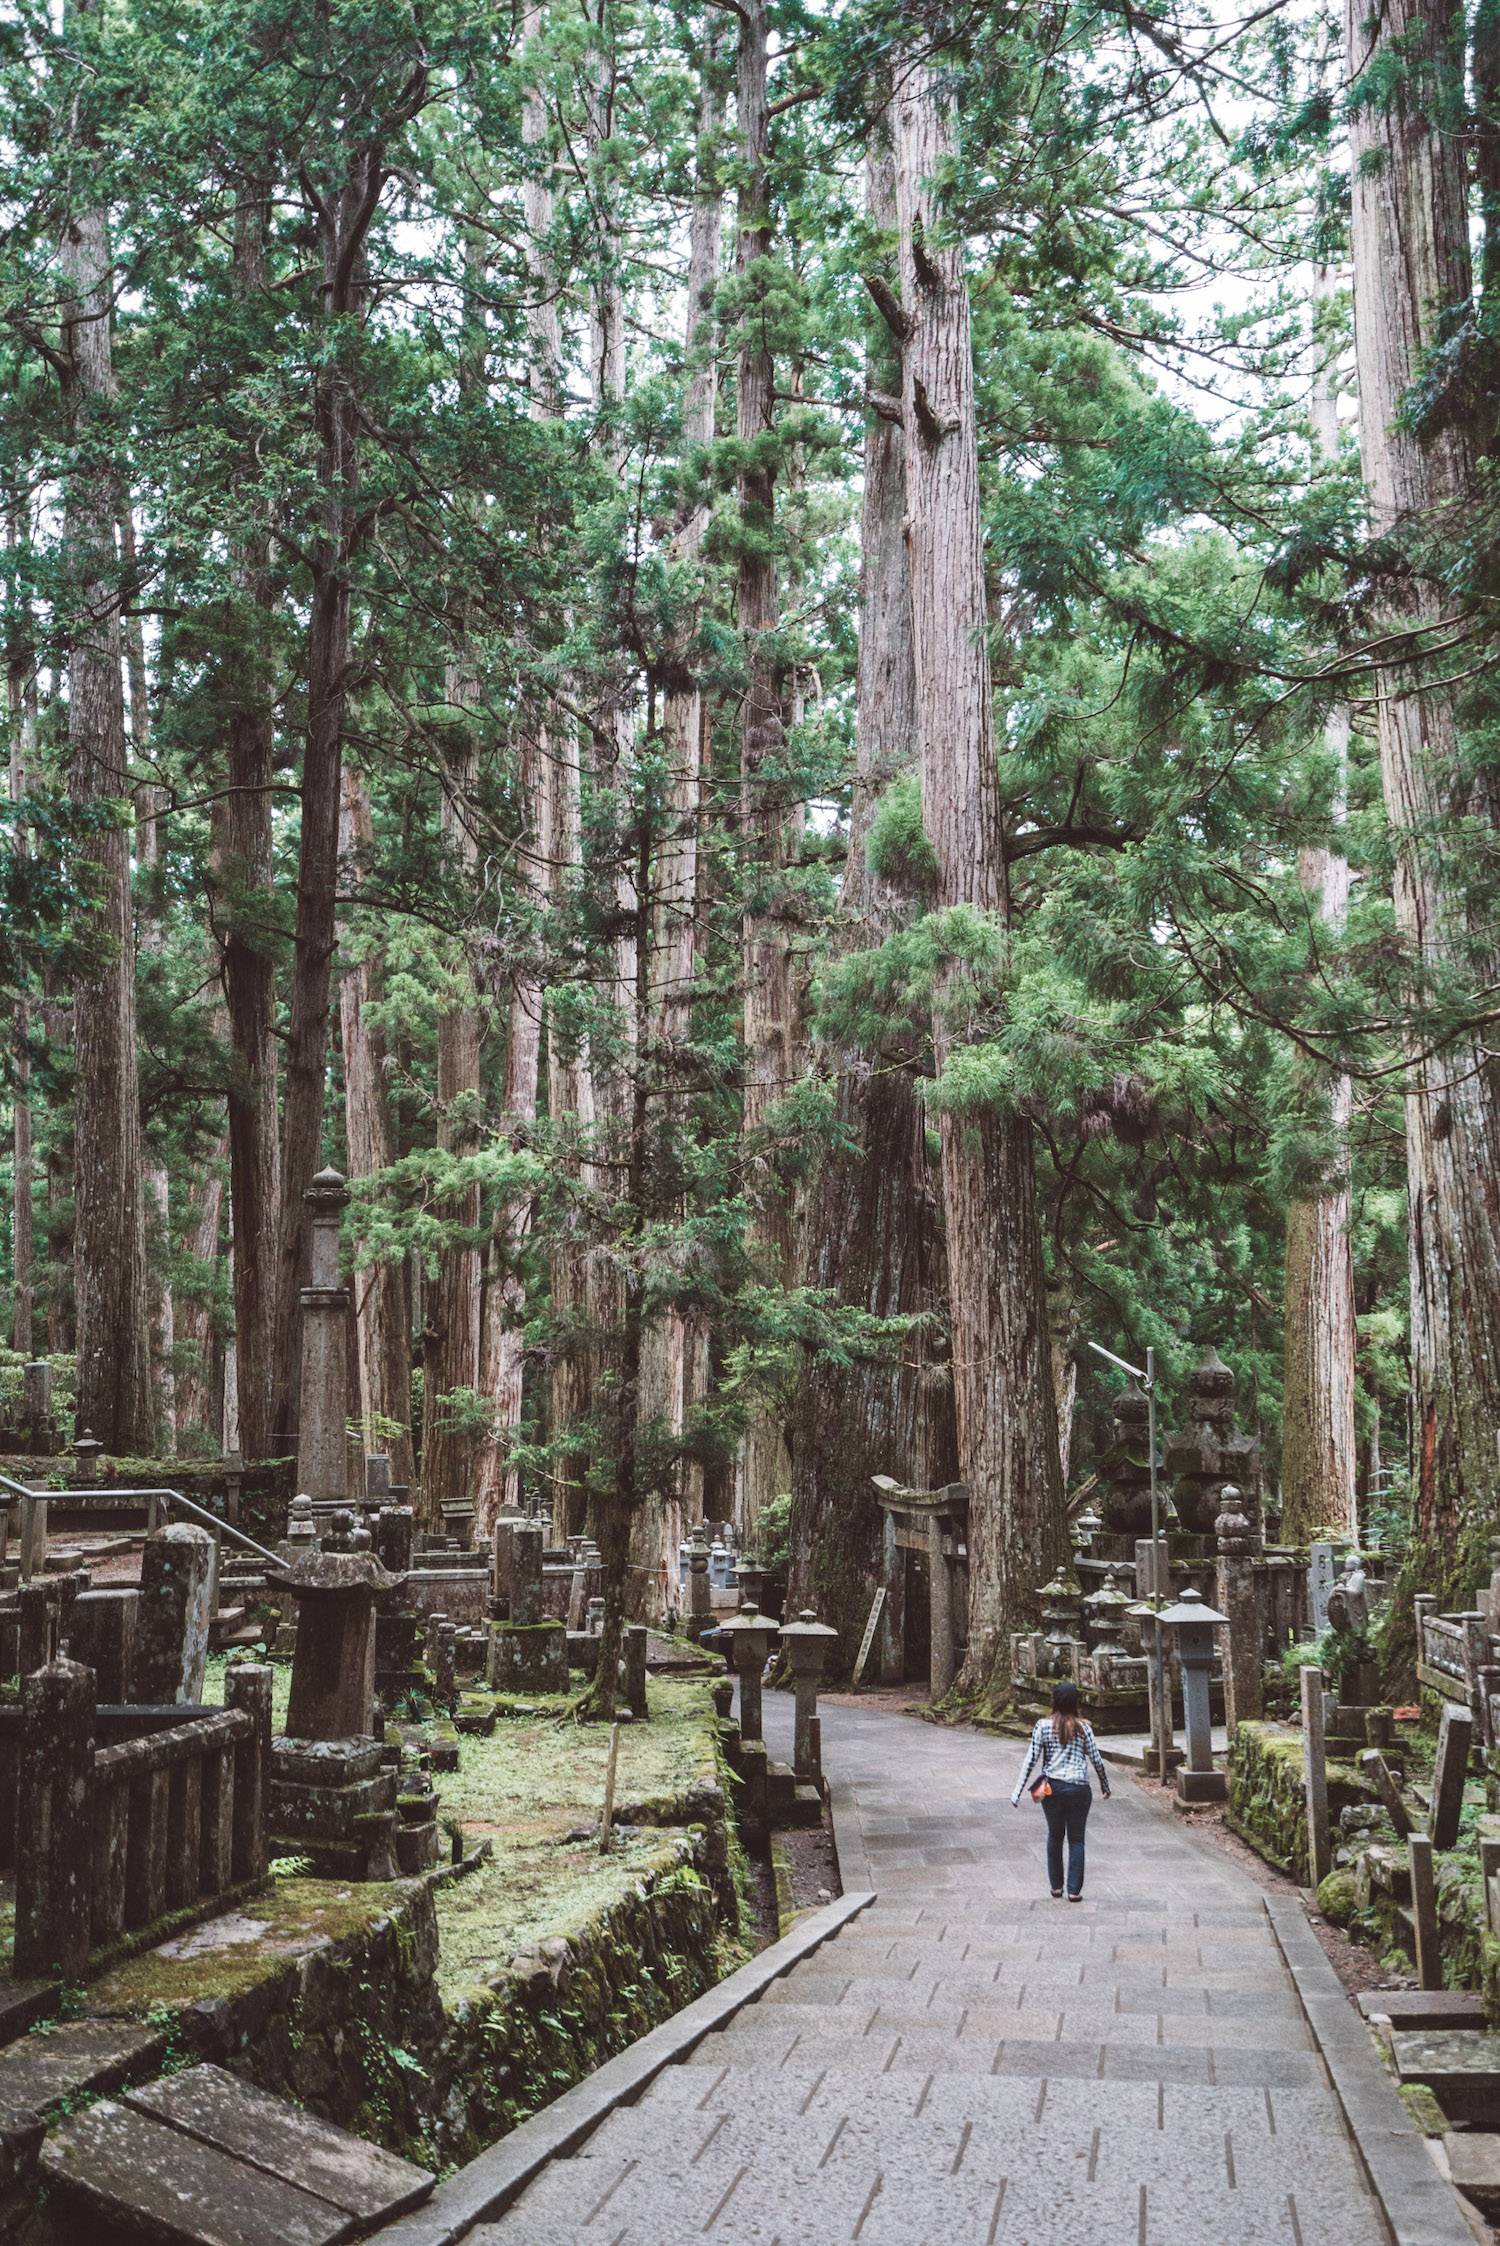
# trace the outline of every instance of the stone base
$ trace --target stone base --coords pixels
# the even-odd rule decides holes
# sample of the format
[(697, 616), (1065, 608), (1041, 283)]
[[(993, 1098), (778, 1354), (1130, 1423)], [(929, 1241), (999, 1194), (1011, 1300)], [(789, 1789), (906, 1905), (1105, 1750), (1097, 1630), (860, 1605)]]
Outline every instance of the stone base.
[(385, 1762), (383, 1742), (373, 1738), (326, 1742), (287, 1738), (274, 1743), (268, 1819), (271, 1854), (308, 1857), (315, 1876), (361, 1880), (395, 1877), (396, 1769)]
[(395, 1852), (401, 1877), (412, 1877), (437, 1865), (439, 1853), (439, 1836), (436, 1819), (430, 1819), (421, 1823), (398, 1823), (395, 1832)]
[(1177, 1774), (1177, 1797), (1185, 1804), (1195, 1806), (1227, 1800), (1228, 1782), (1226, 1774), (1220, 1771), (1193, 1771), (1182, 1767)]
[(506, 1622), (491, 1625), (486, 1677), (491, 1690), (564, 1693), (568, 1688), (568, 1643), (565, 1628), (554, 1621), (519, 1627)]

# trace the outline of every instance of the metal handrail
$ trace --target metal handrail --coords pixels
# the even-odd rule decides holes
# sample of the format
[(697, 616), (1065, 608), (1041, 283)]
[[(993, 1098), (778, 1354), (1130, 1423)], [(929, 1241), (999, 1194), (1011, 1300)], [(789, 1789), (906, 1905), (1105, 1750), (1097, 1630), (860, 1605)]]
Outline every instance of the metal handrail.
[(109, 1488), (94, 1484), (68, 1489), (31, 1489), (0, 1472), (0, 1488), (22, 1498), (34, 1501), (63, 1500), (71, 1498), (118, 1497), (168, 1500), (206, 1524), (218, 1535), (229, 1537), (272, 1566), (282, 1565), (279, 1556), (265, 1548), (237, 1527), (202, 1507), (179, 1491), (168, 1487), (138, 1488)]

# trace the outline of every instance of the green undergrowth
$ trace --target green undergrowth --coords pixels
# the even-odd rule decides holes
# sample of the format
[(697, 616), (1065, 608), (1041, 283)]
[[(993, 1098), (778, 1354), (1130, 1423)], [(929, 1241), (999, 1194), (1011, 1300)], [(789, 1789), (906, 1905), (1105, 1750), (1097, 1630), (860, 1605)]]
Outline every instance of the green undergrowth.
[[(488, 1864), (440, 1892), (437, 1903), (441, 1945), (438, 1977), (445, 2002), (494, 1976), (517, 1951), (570, 1931), (606, 1908), (663, 1861), (663, 1835), (647, 1833), (600, 1857), (596, 1837), (570, 1842), (569, 1832), (597, 1826), (602, 1813), (609, 1735), (606, 1727), (575, 1724), (566, 1699), (532, 1695), (523, 1704), (538, 1714), (508, 1716), (489, 1738), (464, 1737), (460, 1770), (440, 1777), (442, 1818), (459, 1822), (467, 1844), (488, 1840), (494, 1852)], [(693, 1786), (716, 1778), (715, 1723), (708, 1689), (700, 1679), (651, 1679), (649, 1723), (621, 1728), (616, 1787), (617, 1816), (643, 1810), (653, 1824), (664, 1823)]]
[[(284, 1660), (271, 1663), (272, 1687), (273, 1730), (279, 1734), (284, 1731), (290, 1696), (292, 1674), (290, 1662)], [(225, 1675), (230, 1661), (224, 1653), (209, 1655), (206, 1669), (204, 1689), (204, 1704), (223, 1706), (225, 1694)]]
[(142, 2017), (161, 2004), (177, 2007), (210, 1998), (233, 1998), (264, 1980), (267, 1972), (318, 1945), (356, 1935), (399, 1903), (401, 1890), (396, 1883), (344, 1883), (308, 1878), (274, 1878), (239, 1906), (231, 1916), (243, 1939), (226, 1942), (224, 1922), (195, 1939), (190, 1929), (170, 1947), (186, 1950), (186, 1955), (168, 1955), (158, 1948), (141, 1952), (88, 1985), (88, 2011)]

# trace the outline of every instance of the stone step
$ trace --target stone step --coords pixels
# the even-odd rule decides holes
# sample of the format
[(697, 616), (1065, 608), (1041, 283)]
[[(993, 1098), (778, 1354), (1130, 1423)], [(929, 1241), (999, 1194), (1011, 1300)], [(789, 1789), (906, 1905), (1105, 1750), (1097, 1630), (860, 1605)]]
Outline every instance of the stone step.
[(1418, 1989), (1366, 1990), (1356, 1997), (1358, 2006), (1365, 2019), (1388, 2018), (1394, 2028), (1418, 2030), (1482, 2029), (1485, 2018), (1483, 2000), (1479, 1994), (1465, 1991), (1426, 1991)]
[(146, 2236), (172, 2246), (339, 2246), (423, 2202), (433, 2187), (432, 2175), (245, 2083), (212, 2065), (202, 2065), (92, 2106), (52, 2132), (40, 2154), (48, 2189), (49, 2246), (86, 2237), (95, 2246)]
[(26, 2034), (40, 2022), (56, 2012), (60, 1995), (60, 1984), (49, 1980), (31, 1980), (17, 1981), (7, 1976), (0, 1983), (0, 2047), (7, 2046)]
[(1468, 2030), (1422, 2029), (1395, 2029), (1392, 2036), (1393, 2057), (1402, 2080), (1422, 2084), (1431, 2089), (1447, 2111), (1462, 2119), (1476, 2107), (1491, 2118), (1500, 2111), (1500, 2035)]
[(1490, 2222), (1500, 2219), (1500, 2135), (1475, 2130), (1450, 2132), (1442, 2141), (1452, 2182)]
[(0, 2051), (0, 2110), (29, 2111), (44, 2115), (75, 2106), (81, 2099), (111, 2093), (127, 2082), (143, 2079), (156, 2071), (166, 2050), (166, 2039), (155, 2029), (122, 2021), (82, 2020), (27, 2034)]

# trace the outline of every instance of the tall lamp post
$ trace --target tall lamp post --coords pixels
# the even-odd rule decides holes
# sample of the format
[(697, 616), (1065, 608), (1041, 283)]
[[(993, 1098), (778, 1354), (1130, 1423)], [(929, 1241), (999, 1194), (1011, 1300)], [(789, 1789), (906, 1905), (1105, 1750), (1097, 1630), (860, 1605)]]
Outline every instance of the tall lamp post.
[(1155, 1699), (1158, 1716), (1156, 1745), (1159, 1783), (1167, 1784), (1170, 1755), (1174, 1735), (1171, 1704), (1168, 1696), (1164, 1638), (1160, 1615), (1163, 1604), (1164, 1547), (1161, 1529), (1157, 1466), (1156, 1417), (1156, 1389), (1153, 1347), (1147, 1346), (1145, 1369), (1138, 1368), (1091, 1339), (1087, 1347), (1140, 1383), (1148, 1404), (1148, 1451), (1153, 1561), (1153, 1588), (1150, 1601), (1154, 1623), (1153, 1665), (1156, 1685)]

